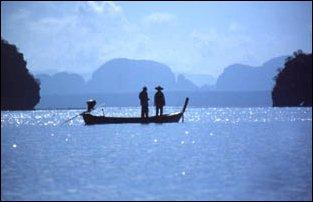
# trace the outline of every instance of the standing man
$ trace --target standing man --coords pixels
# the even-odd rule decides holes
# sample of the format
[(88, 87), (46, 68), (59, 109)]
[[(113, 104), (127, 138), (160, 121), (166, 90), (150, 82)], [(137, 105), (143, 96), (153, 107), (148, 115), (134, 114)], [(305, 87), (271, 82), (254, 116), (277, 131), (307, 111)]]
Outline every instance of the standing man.
[(154, 104), (156, 107), (156, 116), (158, 116), (159, 112), (160, 109), (160, 116), (164, 115), (163, 114), (163, 106), (165, 105), (165, 101), (164, 94), (160, 91), (164, 89), (160, 86), (159, 86), (155, 88), (158, 91), (155, 93), (154, 100)]
[(147, 92), (147, 88), (148, 87), (144, 86), (142, 91), (140, 92), (139, 96), (141, 107), (141, 118), (148, 118), (148, 110), (149, 112), (148, 105), (148, 100), (149, 100)]

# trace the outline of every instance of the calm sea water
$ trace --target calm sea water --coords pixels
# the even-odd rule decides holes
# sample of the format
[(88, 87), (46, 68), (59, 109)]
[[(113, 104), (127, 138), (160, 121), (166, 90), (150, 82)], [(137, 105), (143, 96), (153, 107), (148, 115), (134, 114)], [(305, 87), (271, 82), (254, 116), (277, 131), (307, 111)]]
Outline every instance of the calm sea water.
[[(63, 121), (77, 114), (83, 110), (54, 110), (1, 112), (1, 200), (8, 200), (312, 200), (312, 108), (188, 108), (183, 123), (140, 125), (136, 124), (103, 125), (85, 126), (81, 116), (61, 126)], [(140, 112), (140, 108), (105, 108), (105, 114), (115, 116), (137, 116)], [(180, 108), (166, 108), (166, 112), (180, 111)]]

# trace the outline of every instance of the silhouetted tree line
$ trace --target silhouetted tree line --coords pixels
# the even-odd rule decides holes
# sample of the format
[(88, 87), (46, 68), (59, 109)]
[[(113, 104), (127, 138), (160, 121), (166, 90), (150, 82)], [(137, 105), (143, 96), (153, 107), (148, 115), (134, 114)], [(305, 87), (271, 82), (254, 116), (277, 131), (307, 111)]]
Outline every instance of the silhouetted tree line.
[(39, 92), (40, 90), (40, 82), (31, 75), (26, 67), (27, 63), (24, 59), (23, 54), (19, 52), (16, 46), (9, 43), (1, 37), (1, 110), (26, 110), (33, 109), (35, 105), (39, 102), (40, 98)]
[(283, 107), (286, 106), (312, 106), (312, 54), (306, 54), (299, 50), (296, 53), (295, 51), (293, 55), (287, 58), (283, 69), (278, 69), (278, 74), (279, 75), (275, 76), (276, 83), (272, 91), (273, 106)]

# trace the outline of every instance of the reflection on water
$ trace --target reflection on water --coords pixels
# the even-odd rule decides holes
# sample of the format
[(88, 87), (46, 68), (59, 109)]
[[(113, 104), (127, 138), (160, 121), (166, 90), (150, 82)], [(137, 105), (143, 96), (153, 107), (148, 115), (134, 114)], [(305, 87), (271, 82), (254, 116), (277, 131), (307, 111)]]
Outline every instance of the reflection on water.
[[(312, 200), (312, 108), (188, 108), (185, 114), (185, 122), (168, 124), (122, 124), (85, 126), (80, 116), (62, 125), (63, 122), (84, 110), (52, 110), (1, 112), (1, 198), (5, 200)], [(106, 116), (138, 116), (141, 108), (131, 108), (104, 108)], [(166, 113), (178, 112), (180, 108), (166, 108)], [(95, 114), (101, 115), (103, 111), (99, 110)]]
[[(185, 112), (185, 120), (188, 122), (207, 123), (214, 122), (212, 123), (220, 122), (224, 123), (253, 122), (262, 122), (285, 121), (289, 122), (302, 121), (312, 121), (312, 112), (311, 108), (192, 108)], [(17, 127), (21, 125), (32, 125), (36, 126), (41, 125), (49, 126), (47, 125), (55, 126), (60, 125), (65, 121), (84, 111), (84, 110), (39, 110), (35, 111), (1, 112), (1, 124), (2, 128), (6, 124), (13, 124)], [(136, 117), (140, 116), (140, 108), (132, 107), (133, 108), (123, 107), (111, 107), (105, 109), (105, 116), (128, 117)], [(82, 118), (78, 117), (68, 122), (68, 125), (80, 125), (85, 123)], [(181, 109), (177, 107), (168, 107), (166, 112), (169, 113), (179, 112)], [(104, 115), (99, 108), (93, 112), (96, 115)], [(152, 107), (149, 111), (153, 111)], [(155, 114), (149, 113), (153, 115)]]

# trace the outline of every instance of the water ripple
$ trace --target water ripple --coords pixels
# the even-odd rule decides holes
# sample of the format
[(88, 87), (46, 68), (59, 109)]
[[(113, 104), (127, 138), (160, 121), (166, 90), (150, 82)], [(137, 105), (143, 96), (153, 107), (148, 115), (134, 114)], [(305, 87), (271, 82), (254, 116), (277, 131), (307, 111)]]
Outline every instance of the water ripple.
[[(307, 121), (312, 122), (312, 108), (270, 108), (272, 107), (264, 108), (191, 108), (186, 111), (184, 116), (185, 122), (216, 123), (230, 123), (235, 124), (241, 122), (259, 122), (263, 123), (276, 121), (293, 122), (303, 122)], [(25, 125), (54, 126), (59, 126), (66, 121), (82, 112), (84, 110), (37, 110), (35, 111), (7, 111), (1, 112), (1, 126), (6, 124), (18, 126)], [(105, 109), (106, 116), (111, 116), (132, 117), (139, 116), (140, 112), (140, 107), (111, 107)], [(67, 126), (83, 125), (84, 123), (83, 118), (79, 116), (63, 124)], [(171, 113), (180, 111), (180, 108), (174, 107), (166, 107), (166, 113)], [(97, 115), (102, 115), (102, 111), (98, 110), (93, 113)], [(151, 107), (151, 112), (154, 112)]]

